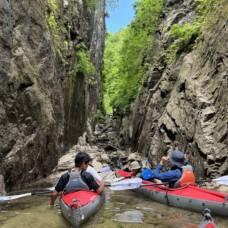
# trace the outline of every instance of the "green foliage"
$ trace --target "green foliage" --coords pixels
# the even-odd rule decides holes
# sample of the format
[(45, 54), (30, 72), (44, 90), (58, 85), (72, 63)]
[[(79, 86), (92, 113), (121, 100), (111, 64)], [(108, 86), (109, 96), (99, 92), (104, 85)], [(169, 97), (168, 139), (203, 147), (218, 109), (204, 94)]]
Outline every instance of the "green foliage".
[[(104, 105), (107, 113), (111, 113), (114, 107), (121, 112), (123, 112), (127, 110), (131, 102), (136, 99), (141, 89), (145, 73), (150, 67), (149, 55), (151, 51), (151, 45), (155, 31), (157, 27), (158, 18), (163, 5), (163, 0), (136, 0), (134, 4), (135, 12), (135, 17), (131, 24), (114, 35), (107, 34), (106, 39), (106, 45), (104, 57), (104, 69), (103, 73), (104, 77)], [(178, 54), (184, 51), (187, 52), (193, 49), (202, 30), (202, 26), (211, 25), (215, 16), (210, 16), (210, 11), (226, 0), (194, 0), (198, 3), (197, 12), (197, 16), (196, 20), (182, 25), (177, 24), (172, 26), (169, 31), (167, 27), (167, 33), (169, 32), (173, 41), (162, 56), (154, 56), (154, 62), (157, 58), (156, 69), (162, 71), (167, 64), (171, 64)]]
[(77, 52), (76, 50), (77, 63), (76, 68), (76, 72), (81, 72), (87, 75), (91, 75), (95, 73), (94, 67), (91, 62), (90, 59), (90, 55), (88, 50), (80, 49)]
[(94, 79), (91, 77), (95, 74), (95, 70), (93, 65), (90, 60), (90, 56), (89, 52), (86, 48), (85, 44), (83, 43), (81, 43), (81, 44), (77, 46), (76, 53), (76, 57), (77, 61), (70, 73), (70, 75), (76, 75), (78, 71), (79, 72), (83, 73), (84, 75), (91, 76), (90, 80), (89, 83), (92, 84), (96, 84), (96, 80), (94, 83)]
[(98, 108), (95, 116), (96, 120), (96, 122), (100, 123), (98, 122), (107, 122), (108, 121), (108, 117), (100, 110)]
[(191, 51), (197, 41), (197, 39), (202, 31), (203, 26), (205, 30), (207, 26), (212, 26), (212, 25), (215, 20), (216, 22), (215, 17), (208, 15), (219, 3), (224, 2), (224, 0), (196, 0), (194, 1), (198, 4), (197, 9), (197, 16), (195, 21), (191, 23), (187, 23), (183, 25), (180, 25), (176, 24), (171, 27), (171, 35), (175, 41), (172, 43), (166, 51), (165, 56), (166, 60), (166, 64), (171, 64), (176, 57), (179, 52), (184, 51)]
[[(203, 28), (205, 30), (209, 27), (213, 26), (216, 21), (216, 19), (221, 18), (222, 15), (215, 12), (215, 9), (221, 4), (226, 2), (226, 0), (196, 0), (194, 1), (198, 4), (197, 9), (198, 12), (197, 19), (198, 22), (201, 23), (201, 28)], [(227, 17), (227, 10), (223, 10), (225, 16), (226, 15)]]
[(96, 4), (97, 0), (87, 0), (87, 4), (89, 8), (94, 8)]
[(139, 0), (134, 3), (135, 12), (136, 10), (135, 18), (130, 25), (126, 28), (113, 35), (109, 34), (106, 37), (106, 45), (104, 57), (104, 91), (105, 89), (104, 98), (104, 105), (107, 112), (111, 113), (114, 107), (121, 112), (123, 112), (127, 110), (131, 102), (136, 99), (142, 86), (142, 82), (144, 81), (144, 76), (143, 76), (149, 65), (148, 63), (147, 56), (150, 51), (150, 47), (157, 24), (158, 18), (163, 4), (163, 0)]
[(200, 23), (198, 22), (194, 22), (193, 24), (187, 23), (183, 25), (173, 25), (171, 29), (171, 33), (172, 37), (175, 39), (175, 42), (171, 44), (169, 48), (166, 51), (166, 62), (167, 64), (171, 64), (178, 52), (180, 52), (185, 49), (190, 50), (192, 49), (194, 42), (196, 39), (199, 33), (200, 29)]
[[(46, 14), (47, 21), (53, 37), (53, 42), (56, 52), (62, 61), (63, 62), (65, 62), (65, 56), (66, 46), (64, 42), (62, 42), (62, 34), (67, 32), (65, 28), (61, 28), (61, 27), (56, 19), (58, 16), (57, 17), (58, 11), (58, 0), (50, 0), (48, 1), (51, 12), (50, 14)], [(60, 44), (64, 43), (63, 44), (63, 45)]]

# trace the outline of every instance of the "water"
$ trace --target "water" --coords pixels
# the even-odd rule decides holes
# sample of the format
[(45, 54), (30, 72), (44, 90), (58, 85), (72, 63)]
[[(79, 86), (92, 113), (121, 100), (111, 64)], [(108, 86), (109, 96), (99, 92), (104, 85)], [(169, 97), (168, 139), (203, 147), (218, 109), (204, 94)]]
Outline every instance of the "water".
[[(149, 200), (141, 196), (129, 191), (124, 191), (114, 192), (107, 189), (106, 202), (101, 210), (93, 216), (81, 227), (84, 228), (88, 227), (95, 228), (138, 228), (144, 226), (144, 227), (169, 228), (173, 227), (180, 228), (197, 228), (203, 218), (201, 214), (160, 204)], [(4, 228), (70, 228), (71, 227), (62, 217), (58, 207), (53, 208), (49, 208), (49, 204), (50, 196), (30, 196), (27, 197), (11, 201), (0, 205), (0, 227)], [(218, 217), (214, 217), (214, 220), (218, 228), (228, 228), (228, 219)]]

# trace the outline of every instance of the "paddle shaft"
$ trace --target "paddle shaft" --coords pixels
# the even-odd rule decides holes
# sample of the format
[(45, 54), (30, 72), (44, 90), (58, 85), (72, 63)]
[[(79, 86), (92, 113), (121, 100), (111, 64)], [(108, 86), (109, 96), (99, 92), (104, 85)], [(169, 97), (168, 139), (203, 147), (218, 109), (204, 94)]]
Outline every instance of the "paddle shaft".
[(162, 185), (166, 185), (168, 183), (156, 183), (152, 184), (144, 184), (140, 185), (144, 187), (145, 186), (151, 186)]
[(209, 182), (210, 183), (211, 182), (215, 182), (211, 179), (207, 180), (197, 180), (196, 183), (200, 183)]
[(6, 201), (18, 199), (24, 197), (26, 197), (34, 195), (42, 195), (49, 194), (53, 191), (48, 190), (50, 191), (40, 192), (38, 192), (26, 193), (18, 195), (4, 196), (0, 196), (0, 202), (2, 201)]
[(54, 191), (45, 191), (43, 192), (34, 192), (30, 194), (32, 195), (43, 195), (52, 193)]

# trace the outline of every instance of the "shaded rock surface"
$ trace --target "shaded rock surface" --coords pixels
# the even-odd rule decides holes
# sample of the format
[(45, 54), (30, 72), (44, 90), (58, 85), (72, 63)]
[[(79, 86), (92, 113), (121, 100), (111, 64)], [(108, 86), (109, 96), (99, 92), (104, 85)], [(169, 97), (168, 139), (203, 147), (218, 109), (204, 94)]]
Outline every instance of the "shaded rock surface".
[(5, 188), (4, 179), (2, 175), (0, 175), (0, 196), (3, 195), (7, 194), (6, 193)]

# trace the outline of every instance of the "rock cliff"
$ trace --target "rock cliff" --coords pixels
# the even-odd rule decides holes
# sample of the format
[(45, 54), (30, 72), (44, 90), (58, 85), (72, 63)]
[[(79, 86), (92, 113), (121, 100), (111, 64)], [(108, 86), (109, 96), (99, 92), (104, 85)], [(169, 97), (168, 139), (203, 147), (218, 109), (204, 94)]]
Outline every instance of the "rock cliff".
[[(104, 33), (104, 10), (105, 4), (103, 0), (96, 1), (54, 0), (13, 1), (3, 0), (0, 4), (0, 111), (0, 156), (1, 160), (0, 173), (4, 176), (6, 187), (12, 186), (34, 180), (40, 177), (46, 177), (56, 165), (59, 157), (70, 144), (76, 144), (79, 137), (95, 118), (96, 108), (100, 106), (101, 88), (101, 76)], [(79, 70), (85, 66), (91, 67), (91, 71)]]
[[(202, 29), (203, 33), (192, 51), (186, 50), (179, 52), (174, 61), (161, 69), (154, 60), (158, 53), (165, 53), (169, 44), (175, 41), (170, 38), (169, 33), (170, 26), (174, 24), (181, 25), (195, 20), (196, 14), (196, 5), (194, 1), (182, 1), (166, 0), (165, 7), (161, 15), (159, 28), (156, 33), (156, 37), (153, 43), (152, 66), (142, 90), (139, 99), (132, 105), (130, 113), (122, 121), (121, 136), (131, 149), (137, 151), (149, 157), (150, 161), (155, 165), (159, 161), (160, 157), (168, 153), (171, 149), (176, 147), (185, 152), (196, 169), (196, 173), (202, 177), (204, 175), (211, 176), (228, 174), (228, 138), (227, 134), (228, 126), (228, 87), (227, 83), (228, 77), (228, 23), (227, 19), (228, 5), (226, 1), (220, 1), (212, 6), (205, 19), (207, 20)], [(162, 61), (162, 57), (159, 58), (159, 65)]]

